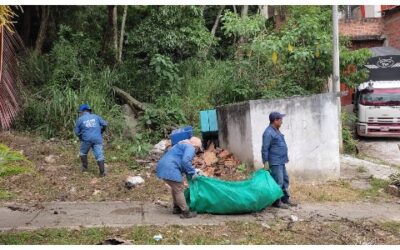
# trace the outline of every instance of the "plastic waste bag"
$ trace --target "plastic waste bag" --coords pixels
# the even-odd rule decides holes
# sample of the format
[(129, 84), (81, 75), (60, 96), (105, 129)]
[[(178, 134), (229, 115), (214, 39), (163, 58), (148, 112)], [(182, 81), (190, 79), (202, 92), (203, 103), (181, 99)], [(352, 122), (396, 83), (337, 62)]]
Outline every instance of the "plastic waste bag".
[(185, 190), (185, 195), (186, 201), (191, 210), (200, 213), (225, 214), (236, 214), (256, 212), (260, 211), (274, 202), (283, 196), (282, 190), (271, 176), (269, 172), (263, 169), (260, 169), (254, 173), (250, 179), (242, 181), (226, 181), (215, 178), (200, 176), (195, 179), (188, 180), (189, 184), (189, 188)]

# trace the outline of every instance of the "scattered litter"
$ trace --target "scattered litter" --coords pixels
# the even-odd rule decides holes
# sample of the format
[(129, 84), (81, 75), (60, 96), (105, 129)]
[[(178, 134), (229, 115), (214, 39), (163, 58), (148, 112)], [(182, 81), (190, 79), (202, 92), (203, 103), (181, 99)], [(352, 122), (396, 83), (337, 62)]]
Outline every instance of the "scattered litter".
[(13, 211), (19, 211), (24, 212), (29, 211), (29, 209), (15, 206), (7, 206), (7, 208)]
[(111, 239), (107, 239), (102, 242), (101, 242), (96, 245), (132, 245), (132, 241), (128, 240), (121, 239), (117, 238), (113, 238)]
[(153, 237), (154, 240), (159, 241), (163, 239), (162, 235), (160, 234), (156, 235)]
[(386, 191), (390, 194), (394, 196), (399, 196), (400, 198), (400, 188), (395, 185), (389, 185), (386, 187)]
[(168, 208), (169, 207), (168, 203), (160, 200), (158, 200), (154, 203), (157, 205), (159, 205), (163, 207)]
[(156, 153), (163, 154), (170, 145), (171, 147), (171, 141), (169, 140), (161, 140), (160, 142), (155, 145), (154, 146), (152, 150), (151, 151), (152, 153)]
[(62, 176), (64, 177), (60, 177), (60, 180), (65, 181), (68, 179), (66, 176)]
[(271, 227), (266, 223), (262, 223), (261, 226), (267, 229), (271, 229)]
[(291, 215), (290, 218), (292, 222), (296, 222), (300, 220), (299, 219), (297, 216), (293, 215)]
[(99, 194), (100, 192), (101, 194), (101, 190), (95, 190), (92, 195), (95, 196)]
[(49, 164), (52, 164), (56, 162), (55, 157), (54, 155), (50, 155), (46, 157), (45, 158), (45, 162)]
[(229, 237), (229, 235), (227, 234), (222, 234), (222, 236)]
[(143, 178), (140, 176), (131, 176), (127, 178), (125, 182), (125, 187), (129, 189), (133, 188), (139, 185), (144, 183), (145, 182)]
[(76, 192), (76, 188), (74, 187), (73, 186), (70, 190), (71, 193), (75, 193)]

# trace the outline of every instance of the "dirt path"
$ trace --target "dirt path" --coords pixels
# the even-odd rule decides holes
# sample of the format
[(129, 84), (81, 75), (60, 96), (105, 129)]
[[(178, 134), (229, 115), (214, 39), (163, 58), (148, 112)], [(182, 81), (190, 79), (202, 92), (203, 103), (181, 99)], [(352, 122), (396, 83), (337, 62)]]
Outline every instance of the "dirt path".
[(283, 210), (270, 207), (259, 213), (231, 216), (202, 214), (196, 218), (183, 220), (170, 212), (170, 209), (150, 203), (140, 202), (59, 202), (45, 203), (38, 205), (32, 206), (17, 204), (3, 204), (0, 208), (0, 231), (11, 230), (30, 230), (42, 228), (75, 228), (83, 226), (88, 227), (108, 226), (109, 227), (124, 227), (136, 225), (214, 225), (229, 221), (270, 222), (276, 219), (292, 220), (296, 221), (296, 216), (300, 221), (316, 219), (317, 221), (346, 219), (353, 220), (362, 219), (374, 221), (393, 221), (400, 222), (400, 201), (396, 202), (376, 203), (368, 203), (364, 202), (356, 203), (305, 203), (296, 208), (288, 210)]
[(394, 139), (386, 138), (388, 139), (374, 138), (369, 139), (362, 139), (357, 143), (360, 154), (368, 157), (377, 159), (383, 163), (387, 165), (392, 165), (400, 167), (400, 139)]

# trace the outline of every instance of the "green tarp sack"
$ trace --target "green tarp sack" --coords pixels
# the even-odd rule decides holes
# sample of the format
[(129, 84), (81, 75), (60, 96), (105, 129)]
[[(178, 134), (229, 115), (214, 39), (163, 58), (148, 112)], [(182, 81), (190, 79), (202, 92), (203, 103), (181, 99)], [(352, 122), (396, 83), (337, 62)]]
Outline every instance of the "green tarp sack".
[(204, 176), (200, 176), (192, 181), (192, 179), (188, 180), (189, 184), (189, 188), (185, 190), (185, 198), (187, 203), (191, 210), (200, 213), (223, 214), (237, 214), (257, 212), (262, 210), (283, 196), (282, 190), (271, 176), (269, 172), (263, 169), (260, 169), (254, 173), (250, 179), (242, 181), (226, 181)]

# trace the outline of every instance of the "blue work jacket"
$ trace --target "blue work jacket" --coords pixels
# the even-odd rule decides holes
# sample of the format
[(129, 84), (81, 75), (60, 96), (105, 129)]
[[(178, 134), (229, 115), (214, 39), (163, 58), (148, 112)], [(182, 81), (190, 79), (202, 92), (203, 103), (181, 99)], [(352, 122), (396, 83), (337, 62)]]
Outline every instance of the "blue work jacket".
[(190, 144), (179, 144), (179, 143), (174, 146), (166, 153), (163, 156), (158, 163), (156, 168), (157, 176), (162, 179), (178, 182), (183, 182), (182, 174), (185, 173), (186, 175), (193, 176), (195, 173), (195, 169), (192, 165), (192, 161), (195, 155), (195, 148)]
[(107, 122), (97, 115), (86, 112), (84, 114), (77, 119), (74, 131), (77, 137), (78, 136), (79, 137), (81, 141), (85, 141), (94, 143), (95, 144), (102, 144), (102, 132), (101, 134), (102, 129), (106, 127), (107, 126)]
[(288, 156), (288, 148), (284, 136), (280, 131), (269, 125), (265, 130), (263, 134), (263, 142), (261, 151), (263, 163), (268, 162), (270, 166), (275, 165), (280, 165), (285, 164), (289, 161)]

